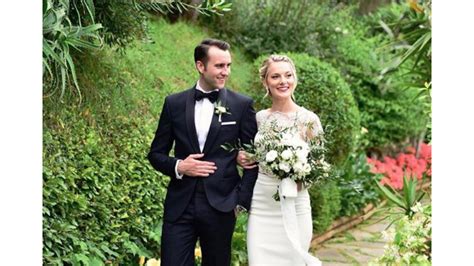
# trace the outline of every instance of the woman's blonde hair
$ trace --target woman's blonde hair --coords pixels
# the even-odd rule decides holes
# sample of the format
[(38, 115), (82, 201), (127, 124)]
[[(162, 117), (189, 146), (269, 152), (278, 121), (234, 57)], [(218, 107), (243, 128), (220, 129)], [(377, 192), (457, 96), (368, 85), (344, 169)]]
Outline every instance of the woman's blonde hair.
[[(259, 71), (259, 75), (261, 80), (265, 87), (266, 91), (265, 98), (269, 95), (271, 95), (269, 89), (266, 85), (266, 80), (268, 73), (268, 69), (271, 63), (278, 62), (285, 62), (289, 64), (293, 73), (293, 75), (295, 80), (294, 84), (294, 88), (296, 88), (297, 84), (297, 77), (296, 70), (295, 66), (293, 62), (288, 56), (284, 55), (279, 55), (273, 54), (268, 57), (268, 58), (264, 60)], [(292, 93), (292, 98), (294, 101), (294, 97)]]

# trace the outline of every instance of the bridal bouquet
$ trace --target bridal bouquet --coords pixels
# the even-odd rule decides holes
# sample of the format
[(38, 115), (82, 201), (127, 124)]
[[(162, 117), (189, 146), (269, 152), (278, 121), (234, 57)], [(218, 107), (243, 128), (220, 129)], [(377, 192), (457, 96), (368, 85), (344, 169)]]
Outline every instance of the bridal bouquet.
[[(282, 128), (275, 123), (268, 123), (266, 127), (260, 128), (252, 145), (245, 145), (236, 149), (245, 150), (254, 161), (259, 162), (259, 166), (266, 172), (280, 179), (291, 178), (296, 182), (300, 182), (306, 187), (318, 182), (325, 178), (329, 177), (330, 165), (325, 161), (324, 156), (326, 150), (324, 147), (324, 138), (322, 134), (313, 137), (307, 142), (300, 137), (297, 126)], [(223, 148), (230, 150), (237, 148), (224, 144)], [(313, 124), (307, 124), (306, 127), (311, 128)], [(278, 193), (273, 197), (278, 200)]]

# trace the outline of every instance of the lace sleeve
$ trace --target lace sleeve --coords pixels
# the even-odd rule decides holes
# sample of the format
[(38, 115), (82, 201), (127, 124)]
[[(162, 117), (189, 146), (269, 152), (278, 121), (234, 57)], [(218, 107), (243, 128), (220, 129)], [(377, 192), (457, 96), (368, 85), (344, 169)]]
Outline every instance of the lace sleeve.
[(310, 111), (308, 111), (305, 117), (304, 121), (305, 125), (304, 130), (305, 139), (309, 140), (322, 133), (324, 133), (319, 117), (314, 113)]

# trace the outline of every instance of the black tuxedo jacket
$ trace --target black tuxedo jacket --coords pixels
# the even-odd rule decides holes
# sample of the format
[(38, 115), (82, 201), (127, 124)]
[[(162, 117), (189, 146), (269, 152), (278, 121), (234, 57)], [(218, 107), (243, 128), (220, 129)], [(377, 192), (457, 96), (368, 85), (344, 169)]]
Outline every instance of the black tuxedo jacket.
[[(207, 177), (191, 177), (184, 175), (181, 180), (176, 178), (175, 171), (175, 166), (178, 159), (184, 159), (191, 154), (200, 153), (199, 145), (194, 120), (194, 112), (195, 104), (194, 95), (195, 87), (185, 91), (166, 97), (159, 121), (157, 130), (148, 155), (149, 160), (155, 169), (172, 178), (168, 186), (164, 207), (164, 219), (171, 222), (178, 219), (188, 204), (194, 191), (198, 179), (202, 179), (208, 200), (211, 206), (220, 211), (225, 212), (232, 211), (238, 204), (249, 210), (252, 195), (258, 172), (258, 168), (243, 171), (243, 177), (239, 175), (236, 165), (236, 151), (230, 152), (223, 149), (221, 145), (225, 143), (235, 143), (239, 138), (242, 143), (250, 143), (254, 138), (257, 131), (255, 112), (252, 99), (224, 88), (219, 90), (219, 101), (229, 109), (230, 114), (223, 114), (219, 123), (217, 114), (214, 113), (203, 151), (204, 155), (203, 160), (215, 162), (217, 169), (215, 173)], [(174, 144), (174, 157), (168, 155)], [(221, 125), (223, 123), (236, 121), (235, 124)]]

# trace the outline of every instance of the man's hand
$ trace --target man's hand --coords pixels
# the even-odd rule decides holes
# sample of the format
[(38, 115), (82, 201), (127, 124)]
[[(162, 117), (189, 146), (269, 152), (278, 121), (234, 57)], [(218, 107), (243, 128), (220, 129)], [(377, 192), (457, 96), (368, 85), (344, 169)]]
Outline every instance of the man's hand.
[(237, 157), (237, 162), (242, 168), (247, 169), (251, 169), (257, 167), (257, 166), (256, 162), (248, 159), (245, 151), (239, 151)]
[(205, 155), (203, 154), (190, 154), (186, 159), (179, 162), (177, 168), (179, 174), (183, 174), (188, 176), (197, 177), (206, 177), (214, 173), (217, 168), (214, 162), (205, 161), (197, 160)]

